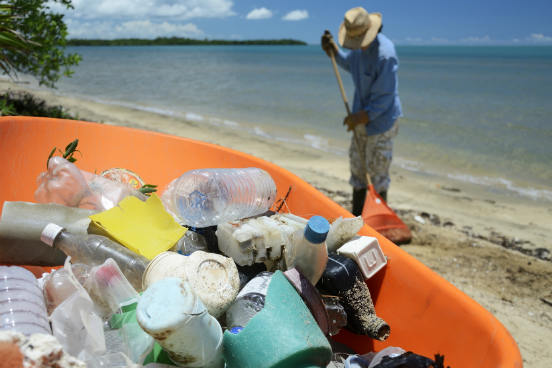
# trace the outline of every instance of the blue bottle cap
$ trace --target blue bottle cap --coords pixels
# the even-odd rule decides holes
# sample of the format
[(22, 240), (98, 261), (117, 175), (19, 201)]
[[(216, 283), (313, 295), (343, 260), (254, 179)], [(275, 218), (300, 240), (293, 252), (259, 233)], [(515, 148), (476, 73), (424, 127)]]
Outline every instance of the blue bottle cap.
[(236, 327), (233, 327), (229, 329), (230, 333), (235, 334), (237, 334), (243, 330), (243, 327), (239, 326), (234, 326)]
[(316, 244), (321, 243), (325, 241), (330, 228), (330, 224), (324, 217), (318, 216), (312, 216), (309, 220), (305, 229), (304, 235), (307, 240), (312, 243)]

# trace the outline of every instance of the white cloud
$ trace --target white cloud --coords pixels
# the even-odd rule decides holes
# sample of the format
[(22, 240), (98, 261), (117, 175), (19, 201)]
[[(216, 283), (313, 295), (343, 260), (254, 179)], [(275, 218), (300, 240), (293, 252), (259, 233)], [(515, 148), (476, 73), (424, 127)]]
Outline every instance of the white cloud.
[(543, 35), (544, 34), (538, 33), (532, 33), (527, 39), (527, 41), (537, 43), (551, 43), (552, 41), (552, 37)]
[(490, 36), (486, 35), (482, 37), (476, 36), (472, 36), (464, 38), (463, 38), (459, 41), (462, 43), (472, 44), (481, 43), (488, 43), (492, 42)]
[(282, 19), (288, 21), (298, 21), (310, 18), (307, 10), (293, 10), (285, 15)]
[(449, 40), (447, 38), (437, 37), (432, 37), (430, 41), (430, 43), (435, 44), (445, 44), (449, 43)]
[(51, 3), (47, 4), (54, 10), (61, 11), (71, 18), (94, 19), (106, 18), (119, 19), (149, 19), (158, 17), (163, 18), (181, 19), (204, 18), (221, 18), (236, 15), (232, 9), (233, 3), (231, 0), (96, 0), (92, 1), (88, 0), (72, 0), (74, 10), (65, 10), (62, 6), (57, 3)]
[(272, 17), (272, 11), (266, 8), (262, 7), (263, 8), (258, 8), (254, 9), (250, 12), (247, 14), (246, 19), (252, 20), (267, 19)]
[(203, 36), (205, 33), (192, 23), (180, 24), (165, 22), (152, 22), (149, 20), (141, 20), (116, 23), (105, 21), (95, 22), (97, 21), (76, 22), (72, 20), (67, 22), (68, 29), (72, 38), (94, 38), (103, 39), (126, 38), (144, 38), (169, 37), (173, 36), (180, 37), (189, 37), (191, 38)]
[(67, 24), (70, 38), (107, 38), (130, 37), (151, 37), (175, 35), (182, 37), (204, 35), (193, 23), (183, 23), (188, 20), (202, 18), (223, 18), (237, 15), (232, 9), (234, 4), (232, 0), (72, 0), (74, 9), (66, 9), (58, 3), (49, 1), (48, 6), (54, 11), (63, 13)]

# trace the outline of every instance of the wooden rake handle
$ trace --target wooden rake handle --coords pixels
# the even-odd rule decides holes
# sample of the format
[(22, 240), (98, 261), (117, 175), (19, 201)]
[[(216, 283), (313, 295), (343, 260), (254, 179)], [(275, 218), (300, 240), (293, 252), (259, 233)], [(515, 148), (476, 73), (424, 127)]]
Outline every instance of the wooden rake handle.
[[(347, 112), (347, 116), (351, 115), (351, 113), (345, 90), (343, 84), (337, 65), (335, 58), (334, 52), (330, 52), (330, 59), (331, 59), (334, 71), (339, 87), (344, 104)], [(358, 151), (359, 157), (361, 158), (362, 164), (366, 173), (366, 177), (368, 185), (372, 187), (371, 179), (366, 167), (365, 159), (362, 158), (362, 152), (358, 136), (355, 129), (353, 129), (353, 136), (355, 143), (355, 145)]]

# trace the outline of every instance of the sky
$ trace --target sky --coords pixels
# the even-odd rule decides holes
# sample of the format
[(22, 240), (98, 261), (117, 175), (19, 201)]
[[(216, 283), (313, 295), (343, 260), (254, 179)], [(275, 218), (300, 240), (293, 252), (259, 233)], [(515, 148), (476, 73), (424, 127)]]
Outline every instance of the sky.
[(233, 40), (293, 38), (317, 45), (323, 32), (326, 28), (336, 35), (345, 12), (350, 8), (361, 6), (370, 12), (381, 12), (383, 17), (384, 33), (399, 45), (552, 45), (552, 0), (461, 0), (384, 0), (362, 1), (336, 0), (329, 1), (313, 0), (135, 0), (72, 0), (74, 9), (66, 10), (56, 2), (49, 3), (51, 10), (65, 14), (64, 20), (68, 26), (69, 38), (99, 38), (103, 39), (126, 38), (185, 37), (203, 39), (229, 39)]

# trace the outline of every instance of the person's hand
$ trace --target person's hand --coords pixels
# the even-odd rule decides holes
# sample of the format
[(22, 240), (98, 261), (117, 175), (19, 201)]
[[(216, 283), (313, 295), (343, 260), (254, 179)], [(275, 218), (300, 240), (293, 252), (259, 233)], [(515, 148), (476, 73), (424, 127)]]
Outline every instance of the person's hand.
[(327, 29), (322, 36), (321, 39), (321, 46), (328, 56), (329, 57), (333, 54), (337, 53), (338, 49), (336, 44), (335, 43), (331, 34)]
[(364, 110), (360, 110), (359, 112), (352, 114), (348, 115), (344, 120), (342, 124), (347, 126), (347, 131), (353, 131), (356, 126), (361, 125), (367, 124), (369, 121), (369, 117), (366, 111)]

